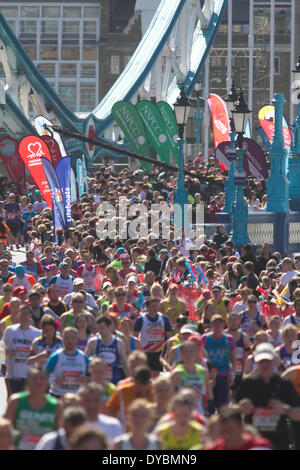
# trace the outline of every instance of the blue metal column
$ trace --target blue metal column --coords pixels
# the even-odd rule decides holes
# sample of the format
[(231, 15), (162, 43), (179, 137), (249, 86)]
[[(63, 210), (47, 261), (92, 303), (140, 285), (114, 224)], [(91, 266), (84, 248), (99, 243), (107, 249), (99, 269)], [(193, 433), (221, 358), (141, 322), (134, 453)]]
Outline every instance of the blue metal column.
[(235, 174), (234, 182), (237, 187), (236, 195), (236, 199), (232, 207), (232, 240), (235, 246), (239, 247), (245, 243), (251, 243), (248, 234), (248, 205), (244, 198), (244, 192), (243, 187), (246, 183), (246, 176), (243, 172), (243, 165), (244, 149), (240, 147), (237, 151), (238, 157), (238, 173)]
[(275, 131), (270, 156), (270, 176), (267, 182), (267, 211), (278, 213), (285, 213), (289, 212), (288, 196), (289, 188), (289, 182), (286, 173), (287, 150), (285, 149), (283, 135), (283, 110), (285, 102), (284, 96), (281, 94), (275, 94), (274, 96), (273, 103), (275, 107)]
[(178, 138), (179, 150), (179, 166), (178, 171), (177, 186), (176, 191), (174, 197), (174, 204), (176, 204), (182, 209), (180, 214), (176, 211), (176, 207), (174, 207), (174, 225), (177, 227), (184, 227), (184, 213), (185, 205), (187, 208), (188, 202), (188, 193), (184, 185), (184, 153), (183, 151), (185, 139), (183, 138)]

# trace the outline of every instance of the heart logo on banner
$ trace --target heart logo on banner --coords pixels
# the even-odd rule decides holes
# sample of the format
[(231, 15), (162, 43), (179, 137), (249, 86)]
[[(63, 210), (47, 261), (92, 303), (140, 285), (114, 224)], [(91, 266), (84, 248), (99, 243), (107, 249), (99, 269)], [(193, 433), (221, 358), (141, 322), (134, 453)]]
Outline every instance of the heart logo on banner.
[[(42, 162), (40, 159), (41, 156), (45, 157), (52, 165), (52, 162), (50, 154), (49, 149), (46, 144), (43, 140), (36, 136), (27, 136), (20, 141), (19, 148), (19, 154), (29, 172), (51, 210), (53, 206), (52, 202), (52, 198), (49, 186), (47, 180)], [(34, 161), (32, 160), (34, 157)]]
[(30, 143), (28, 146), (28, 151), (31, 152), (28, 156), (28, 158), (34, 158), (44, 156), (44, 152), (43, 154), (41, 143), (37, 142), (35, 143)]

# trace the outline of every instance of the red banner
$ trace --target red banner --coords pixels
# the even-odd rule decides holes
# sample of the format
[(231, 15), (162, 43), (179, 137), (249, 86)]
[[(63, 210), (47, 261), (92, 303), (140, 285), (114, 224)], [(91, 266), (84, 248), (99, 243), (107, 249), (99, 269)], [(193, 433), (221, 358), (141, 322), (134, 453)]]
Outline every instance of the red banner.
[(18, 152), (18, 142), (14, 139), (10, 137), (3, 137), (0, 141), (0, 156), (7, 172), (12, 181), (13, 181), (21, 186), (21, 190), (23, 190), (25, 185), (25, 168), (24, 164), (21, 159)]
[(23, 138), (19, 145), (19, 154), (25, 165), (39, 189), (46, 202), (52, 211), (52, 198), (50, 190), (41, 160), (40, 156), (46, 158), (52, 163), (50, 153), (48, 148), (45, 142), (41, 138), (34, 136), (28, 136)]
[[(218, 95), (214, 94), (210, 94), (208, 101), (209, 106), (212, 114), (213, 132), (215, 148), (216, 149), (220, 143), (230, 141), (229, 130), (230, 130), (230, 126), (227, 109), (225, 102)], [(221, 167), (225, 166), (220, 163)]]
[(58, 144), (54, 138), (50, 136), (46, 135), (42, 136), (41, 137), (41, 138), (47, 145), (49, 149), (52, 161), (53, 166), (55, 167), (59, 160), (62, 158), (60, 149)]

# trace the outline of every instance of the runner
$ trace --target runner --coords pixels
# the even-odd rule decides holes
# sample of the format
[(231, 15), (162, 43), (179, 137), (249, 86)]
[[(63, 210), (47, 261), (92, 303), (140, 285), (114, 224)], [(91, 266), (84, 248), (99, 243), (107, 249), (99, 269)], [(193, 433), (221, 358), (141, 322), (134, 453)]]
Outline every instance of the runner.
[(112, 447), (112, 450), (132, 450), (130, 451), (139, 450), (144, 450), (148, 451), (161, 449), (160, 444), (157, 437), (147, 432), (150, 421), (151, 407), (150, 403), (142, 399), (136, 399), (130, 406), (128, 412), (128, 417), (130, 425), (130, 431), (128, 434), (124, 434), (116, 438)]
[(195, 445), (203, 444), (204, 440), (204, 427), (192, 419), (192, 407), (191, 400), (179, 393), (173, 397), (170, 408), (173, 413), (173, 421), (167, 423), (159, 424), (154, 431), (162, 444), (163, 450), (180, 450), (189, 449)]
[(62, 348), (62, 340), (57, 334), (58, 325), (54, 318), (50, 315), (45, 314), (42, 319), (40, 326), (42, 331), (42, 335), (34, 339), (30, 352), (30, 356), (27, 360), (27, 364), (42, 367), (46, 364), (49, 357), (53, 352), (61, 348)]
[(249, 434), (246, 427), (243, 423), (242, 416), (240, 408), (235, 405), (231, 405), (223, 408), (220, 413), (219, 418), (220, 434), (220, 438), (204, 449), (207, 450), (273, 450), (272, 443), (266, 439)]
[(197, 363), (197, 351), (195, 346), (192, 341), (185, 341), (181, 346), (181, 364), (176, 365), (171, 375), (171, 380), (174, 388), (177, 392), (182, 388), (192, 388), (195, 392), (197, 399), (197, 405), (196, 410), (200, 413), (204, 415), (204, 395), (209, 400), (213, 400), (213, 397), (209, 381), (209, 375), (207, 370), (201, 365)]
[(7, 368), (5, 378), (8, 396), (14, 393), (17, 393), (23, 390), (25, 385), (25, 381), (29, 369), (30, 369), (26, 362), (30, 354), (32, 343), (35, 338), (40, 336), (40, 331), (29, 324), (31, 324), (31, 311), (27, 305), (23, 305), (19, 307), (20, 323), (7, 327), (4, 332), (2, 339), (5, 345), (7, 359), (6, 364)]
[(160, 362), (160, 356), (166, 341), (171, 336), (171, 326), (168, 319), (165, 315), (158, 313), (158, 300), (150, 298), (146, 302), (147, 312), (136, 320), (134, 326), (134, 335), (140, 338), (142, 347), (147, 355), (149, 367), (151, 368), (153, 376), (157, 376), (163, 369), (163, 368)]
[(104, 406), (105, 402), (103, 398), (104, 394), (103, 388), (99, 385), (95, 383), (90, 383), (81, 388), (78, 393), (80, 405), (84, 408), (87, 414), (87, 418), (88, 420), (86, 424), (89, 426), (95, 427), (100, 430), (103, 431), (108, 441), (109, 447), (111, 446), (112, 441), (124, 432), (122, 425), (117, 419), (103, 414), (101, 412)]
[(110, 317), (105, 316), (103, 317), (99, 317), (96, 321), (96, 328), (98, 335), (90, 339), (87, 346), (86, 352), (89, 357), (91, 356), (100, 357), (107, 364), (106, 379), (114, 384), (118, 383), (120, 379), (120, 370), (119, 366), (121, 363), (125, 376), (130, 375), (128, 374), (127, 359), (125, 344), (121, 340), (112, 334), (112, 327), (113, 323)]
[(76, 320), (78, 316), (82, 313), (86, 315), (88, 322), (89, 327), (91, 331), (95, 331), (95, 319), (93, 315), (85, 309), (85, 301), (83, 293), (72, 293), (72, 309), (62, 314), (60, 318), (60, 328), (62, 332), (66, 327), (71, 326), (75, 326)]
[(56, 351), (50, 356), (45, 366), (46, 370), (50, 375), (50, 392), (52, 396), (60, 397), (71, 391), (73, 392), (77, 392), (81, 384), (86, 383), (89, 364), (89, 360), (86, 354), (77, 349), (78, 337), (78, 331), (72, 327), (66, 327), (63, 333), (63, 348)]
[(10, 397), (8, 402), (7, 409), (4, 416), (11, 421), (15, 430), (18, 431), (18, 437), (16, 447), (19, 450), (33, 450), (44, 434), (56, 429), (58, 429), (61, 415), (61, 410), (56, 399), (46, 394), (48, 386), (48, 377), (46, 371), (38, 368), (31, 368), (28, 372), (26, 381), (27, 391), (17, 393)]
[(257, 365), (257, 370), (256, 374), (242, 380), (236, 396), (236, 400), (241, 408), (242, 412), (246, 415), (245, 421), (255, 426), (263, 436), (271, 441), (276, 450), (287, 450), (289, 447), (289, 437), (286, 417), (295, 420), (300, 420), (300, 398), (292, 383), (275, 373), (275, 363), (276, 353), (274, 348), (271, 344), (265, 343), (258, 345), (255, 351), (254, 358)]
[(214, 378), (215, 380), (215, 384), (213, 388), (213, 394), (214, 398), (210, 401), (209, 408), (209, 414), (213, 414), (217, 408), (217, 411), (223, 405), (227, 404), (229, 399), (229, 386), (233, 384), (236, 374), (236, 347), (235, 342), (232, 336), (224, 333), (225, 323), (221, 315), (215, 314), (211, 320), (212, 333), (206, 333), (201, 337), (202, 345), (207, 353), (210, 364), (216, 375)]

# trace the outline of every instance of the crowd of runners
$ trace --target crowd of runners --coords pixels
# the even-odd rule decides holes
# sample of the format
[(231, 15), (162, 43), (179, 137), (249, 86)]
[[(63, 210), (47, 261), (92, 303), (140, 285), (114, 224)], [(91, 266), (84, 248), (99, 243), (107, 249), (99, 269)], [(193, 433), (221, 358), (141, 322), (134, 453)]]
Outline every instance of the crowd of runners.
[[(150, 227), (145, 238), (121, 238), (119, 233), (99, 232), (99, 205), (106, 202), (118, 208), (124, 198), (130, 204), (140, 203), (151, 213), (151, 204), (172, 203), (176, 177), (154, 169), (150, 175), (125, 169), (115, 174), (112, 167), (102, 167), (88, 178), (89, 192), (83, 194), (78, 202), (72, 204), (73, 227), (66, 231), (59, 229), (53, 235), (53, 216), (36, 187), (22, 191), (2, 178), (0, 209), (0, 298), (1, 374), (5, 379), (8, 401), (4, 415), (0, 419), (0, 449), (68, 450), (111, 449), (115, 450), (300, 449), (300, 349), (297, 343), (300, 325), (300, 256), (283, 257), (265, 244), (256, 248), (247, 243), (238, 250), (230, 240), (224, 226), (218, 225), (212, 237), (202, 236), (192, 243), (184, 234), (177, 240), (171, 223), (168, 239), (153, 237), (154, 227)], [(191, 168), (185, 182), (191, 205), (205, 203), (205, 222), (216, 222), (215, 215), (224, 205), (224, 178), (213, 158), (206, 167), (200, 156)], [(263, 210), (266, 198), (263, 183), (250, 180), (248, 184), (249, 205), (255, 210)], [(17, 265), (12, 260), (12, 252), (21, 246), (26, 247), (26, 260)], [(188, 302), (188, 292), (193, 292), (194, 303)], [(138, 221), (140, 213), (129, 218)], [(158, 231), (163, 220), (157, 220)]]

